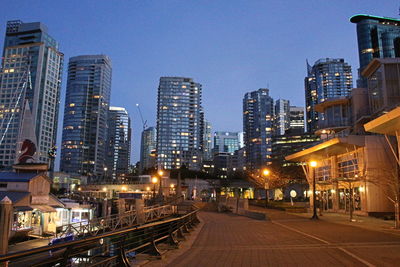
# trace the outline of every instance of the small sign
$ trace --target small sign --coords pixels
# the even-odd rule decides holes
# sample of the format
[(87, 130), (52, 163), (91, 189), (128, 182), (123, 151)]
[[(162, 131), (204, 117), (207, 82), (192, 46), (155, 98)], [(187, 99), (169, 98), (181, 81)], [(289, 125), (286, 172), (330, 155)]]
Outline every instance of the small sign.
[(39, 196), (32, 196), (31, 199), (31, 204), (48, 204), (49, 200), (49, 196), (47, 195), (43, 195)]

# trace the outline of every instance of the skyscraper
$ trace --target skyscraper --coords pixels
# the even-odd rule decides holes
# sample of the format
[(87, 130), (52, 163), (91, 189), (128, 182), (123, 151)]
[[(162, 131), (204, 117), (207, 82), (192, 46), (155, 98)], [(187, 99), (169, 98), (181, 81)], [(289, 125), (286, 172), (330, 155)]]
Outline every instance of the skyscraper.
[(157, 140), (156, 132), (156, 128), (154, 127), (147, 127), (149, 128), (143, 130), (141, 136), (141, 140), (140, 161), (140, 173), (143, 173), (144, 170), (147, 169), (154, 167), (156, 164), (155, 155), (156, 157), (156, 138)]
[(206, 120), (204, 120), (203, 141), (203, 160), (210, 161), (208, 160), (212, 160), (212, 135), (211, 130), (212, 132), (212, 127), (210, 122)]
[(240, 148), (239, 145), (240, 141), (239, 140), (239, 133), (237, 132), (230, 132), (218, 131), (214, 133), (214, 153), (220, 153), (224, 152), (232, 154), (237, 150)]
[(105, 158), (106, 154), (107, 122), (107, 118), (110, 100), (111, 82), (112, 67), (110, 58), (105, 55), (84, 55), (70, 58), (69, 63), (63, 127), (61, 158), (60, 170), (64, 172), (83, 175), (87, 176), (92, 179), (99, 179), (105, 176), (106, 166)]
[(290, 104), (289, 100), (279, 99), (275, 101), (275, 134), (278, 135), (284, 135), (286, 130), (288, 130), (290, 126), (289, 110)]
[(389, 58), (400, 57), (400, 19), (359, 14), (360, 15), (355, 15), (350, 18), (350, 22), (357, 24), (357, 34), (360, 66), (359, 71), (359, 78), (357, 82), (357, 86), (367, 88), (366, 79), (360, 75), (367, 65), (371, 62), (373, 58)]
[(319, 59), (312, 67), (307, 63), (307, 77), (305, 77), (305, 97), (307, 121), (307, 131), (312, 133), (318, 129), (318, 121), (323, 119), (322, 115), (315, 111), (315, 105), (334, 98), (345, 97), (349, 95), (353, 86), (351, 66), (349, 65), (342, 59), (325, 58), (323, 59)]
[(273, 108), (274, 110), (273, 100), (269, 95), (269, 89), (262, 88), (258, 90), (251, 92), (245, 94), (243, 101), (243, 122), (244, 138), (246, 157), (246, 164), (248, 170), (260, 169), (271, 163), (272, 144), (271, 142), (273, 122)]
[(158, 167), (166, 169), (172, 169), (179, 168), (183, 165), (190, 169), (196, 170), (200, 170), (202, 153), (201, 148), (202, 131), (201, 104), (202, 88), (201, 84), (194, 82), (192, 78), (176, 77), (161, 77), (158, 90), (157, 123), (157, 161)]
[(289, 117), (290, 125), (289, 129), (293, 132), (300, 133), (304, 133), (304, 107), (290, 106), (289, 109)]
[(107, 153), (106, 162), (107, 172), (107, 176), (115, 180), (123, 181), (125, 177), (128, 172), (128, 168), (130, 163), (131, 141), (131, 122), (130, 118), (126, 109), (121, 107), (112, 107), (112, 105), (109, 109), (108, 118)]
[(0, 75), (0, 141), (0, 165), (9, 168), (15, 163), (15, 159), (17, 147), (18, 137), (21, 132), (21, 127), (24, 114), (25, 105), (29, 105), (33, 120), (31, 124), (35, 127), (34, 132), (36, 144), (36, 157), (39, 162), (49, 163), (48, 151), (56, 142), (57, 127), (63, 62), (63, 55), (59, 50), (57, 41), (48, 34), (47, 26), (39, 22), (25, 23), (19, 20), (7, 21), (7, 25), (3, 52), (2, 69)]

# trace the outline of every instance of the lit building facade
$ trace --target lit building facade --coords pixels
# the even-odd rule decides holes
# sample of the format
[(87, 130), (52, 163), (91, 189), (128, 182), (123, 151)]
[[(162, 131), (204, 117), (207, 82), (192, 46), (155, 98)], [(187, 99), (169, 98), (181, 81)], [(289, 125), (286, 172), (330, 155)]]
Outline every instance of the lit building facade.
[(203, 135), (203, 160), (208, 161), (212, 160), (212, 146), (213, 148), (212, 141), (212, 126), (210, 122), (206, 120), (204, 120)]
[(40, 22), (28, 23), (18, 21), (8, 21), (6, 31), (3, 53), (0, 87), (0, 122), (2, 126), (0, 130), (1, 137), (0, 150), (0, 165), (9, 169), (14, 164), (17, 150), (18, 136), (21, 131), (21, 127), (23, 116), (24, 105), (28, 103), (33, 118), (33, 122), (36, 138), (36, 157), (39, 162), (49, 163), (48, 151), (56, 142), (62, 71), (64, 55), (59, 50), (59, 46), (56, 40), (49, 35), (46, 26)]
[(287, 134), (279, 136), (274, 136), (272, 139), (272, 161), (279, 163), (283, 167), (298, 165), (298, 163), (289, 162), (285, 160), (285, 157), (289, 155), (302, 150), (306, 147), (311, 145), (316, 142), (320, 140), (318, 136), (311, 134), (305, 133), (300, 134)]
[(131, 121), (128, 113), (126, 109), (121, 107), (115, 107), (111, 106), (109, 109), (107, 127), (108, 125), (107, 146), (107, 152), (106, 165), (107, 169), (106, 176), (118, 181), (124, 180), (126, 175), (128, 174), (128, 170), (130, 162), (131, 142)]
[(304, 132), (304, 122), (305, 124), (304, 117), (304, 107), (292, 106), (290, 106), (289, 109), (289, 114), (290, 128), (291, 132), (302, 133)]
[(307, 124), (307, 131), (311, 133), (315, 132), (318, 128), (318, 121), (324, 119), (323, 115), (319, 113), (315, 110), (315, 106), (318, 104), (333, 98), (344, 97), (349, 95), (353, 86), (351, 66), (342, 59), (325, 58), (318, 60), (312, 67), (307, 63), (307, 76), (305, 79), (305, 95)]
[(70, 58), (69, 62), (63, 128), (60, 170), (67, 173), (84, 175), (93, 181), (105, 177), (106, 165), (105, 161), (107, 145), (107, 119), (110, 100), (112, 67), (110, 58), (105, 55), (85, 55)]
[(203, 123), (201, 114), (202, 88), (201, 84), (197, 83), (192, 78), (178, 77), (161, 77), (158, 90), (157, 121), (157, 163), (159, 168), (170, 169), (175, 169), (185, 165), (188, 169), (197, 170), (201, 169), (202, 148), (201, 145), (203, 136), (201, 136)]
[(351, 22), (356, 24), (360, 67), (359, 70), (359, 78), (356, 86), (365, 88), (367, 85), (366, 78), (360, 75), (367, 65), (375, 58), (389, 58), (400, 57), (400, 20), (393, 18), (365, 15), (359, 14), (361, 15), (356, 15), (350, 18)]
[(144, 170), (154, 167), (156, 164), (156, 139), (157, 141), (156, 128), (154, 127), (147, 127), (149, 128), (142, 130), (141, 141), (140, 162), (140, 173), (143, 173)]
[(288, 130), (290, 126), (290, 119), (289, 115), (290, 109), (290, 104), (289, 100), (279, 99), (275, 102), (275, 135), (284, 135), (286, 130)]
[(237, 150), (240, 148), (239, 145), (240, 141), (239, 140), (239, 133), (237, 132), (228, 132), (218, 131), (214, 133), (214, 153), (220, 153), (224, 152), (232, 154)]
[(243, 125), (245, 149), (246, 166), (247, 170), (251, 170), (260, 169), (271, 163), (272, 146), (273, 118), (274, 105), (273, 100), (269, 95), (269, 89), (262, 88), (258, 90), (251, 92), (245, 94), (243, 101)]

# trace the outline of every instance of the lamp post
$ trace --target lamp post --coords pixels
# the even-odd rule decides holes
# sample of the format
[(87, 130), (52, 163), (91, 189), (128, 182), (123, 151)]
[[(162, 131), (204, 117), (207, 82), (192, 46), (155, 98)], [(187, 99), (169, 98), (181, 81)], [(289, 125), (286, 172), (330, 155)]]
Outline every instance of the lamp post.
[(162, 189), (162, 177), (164, 173), (163, 170), (159, 169), (157, 173), (159, 177), (159, 192), (158, 192), (160, 197), (162, 197), (163, 194)]
[(313, 193), (312, 191), (313, 197), (313, 215), (310, 219), (317, 220), (319, 219), (317, 214), (316, 197), (316, 180), (315, 169), (317, 166), (317, 162), (315, 161), (311, 161), (309, 164), (313, 171), (312, 176), (313, 174)]
[(106, 182), (106, 175), (108, 168), (106, 167), (104, 167), (103, 171), (104, 169), (104, 173), (103, 178), (104, 182)]
[(156, 183), (157, 184), (158, 182), (158, 178), (154, 176), (153, 176), (151, 181), (153, 184), (153, 202), (155, 198)]
[(262, 173), (263, 177), (265, 177), (264, 181), (265, 197), (266, 197), (265, 202), (265, 208), (269, 207), (268, 206), (268, 196), (269, 198), (268, 189), (268, 182), (267, 177), (269, 176), (270, 172), (268, 169), (263, 169)]

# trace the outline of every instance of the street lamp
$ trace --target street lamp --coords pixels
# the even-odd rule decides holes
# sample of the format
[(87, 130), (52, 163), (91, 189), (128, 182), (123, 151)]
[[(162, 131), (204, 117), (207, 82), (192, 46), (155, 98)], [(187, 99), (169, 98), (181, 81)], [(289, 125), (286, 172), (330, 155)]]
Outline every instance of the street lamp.
[(312, 191), (313, 197), (313, 216), (310, 218), (315, 220), (319, 219), (317, 214), (316, 199), (316, 180), (315, 169), (317, 166), (317, 162), (315, 161), (311, 161), (309, 164), (313, 171), (313, 193)]
[(265, 208), (269, 207), (268, 206), (268, 183), (267, 178), (270, 174), (270, 171), (267, 169), (263, 169), (262, 174), (265, 178), (264, 182), (265, 196), (266, 197), (265, 204)]
[(104, 167), (103, 171), (104, 169), (104, 176), (103, 174), (104, 179), (103, 179), (105, 183), (106, 179), (106, 173), (108, 169), (107, 167)]
[(151, 181), (153, 184), (153, 199), (155, 199), (155, 189), (156, 185), (158, 182), (158, 178), (154, 176), (153, 176)]

